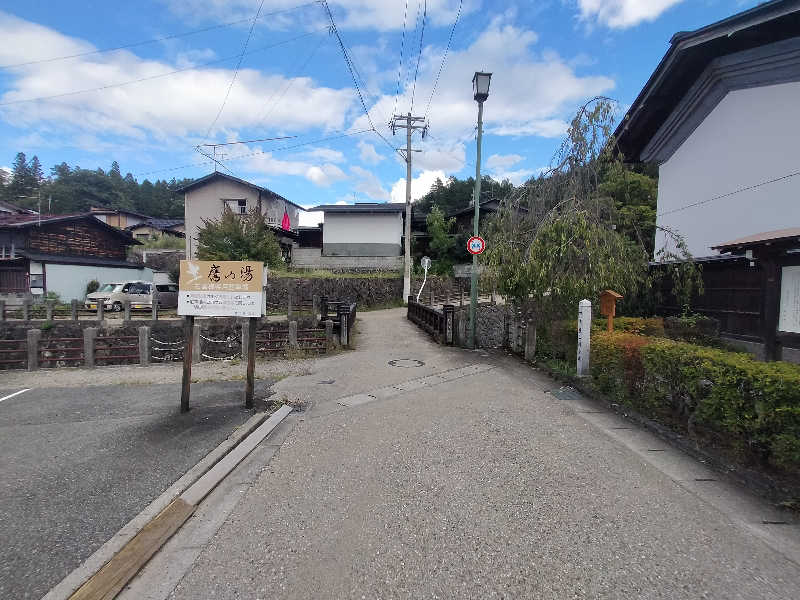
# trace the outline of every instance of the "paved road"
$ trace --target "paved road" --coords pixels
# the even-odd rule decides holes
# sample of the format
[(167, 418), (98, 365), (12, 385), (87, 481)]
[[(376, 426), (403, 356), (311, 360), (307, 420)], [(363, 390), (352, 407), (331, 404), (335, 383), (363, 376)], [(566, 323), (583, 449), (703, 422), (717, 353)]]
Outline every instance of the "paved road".
[[(51, 588), (241, 424), (252, 414), (241, 408), (241, 382), (193, 385), (192, 410), (183, 416), (178, 412), (180, 392), (177, 385), (88, 386), (81, 388), (33, 389), (0, 402), (0, 534), (2, 553), (0, 564), (0, 599), (40, 598)], [(2, 389), (0, 399), (19, 390)], [(263, 393), (266, 382), (259, 384)]]
[[(437, 347), (394, 311), (359, 314), (359, 350), (320, 360), (311, 375), (284, 379), (274, 389), (311, 402), (278, 452), (170, 595), (179, 600), (221, 598), (702, 598), (797, 598), (800, 587), (800, 532), (791, 519), (714, 477), (701, 465), (590, 402), (564, 399), (550, 392), (556, 385), (513, 358)], [(404, 361), (393, 367), (390, 360), (418, 359), (425, 365)], [(785, 520), (785, 525), (764, 525), (763, 520)]]

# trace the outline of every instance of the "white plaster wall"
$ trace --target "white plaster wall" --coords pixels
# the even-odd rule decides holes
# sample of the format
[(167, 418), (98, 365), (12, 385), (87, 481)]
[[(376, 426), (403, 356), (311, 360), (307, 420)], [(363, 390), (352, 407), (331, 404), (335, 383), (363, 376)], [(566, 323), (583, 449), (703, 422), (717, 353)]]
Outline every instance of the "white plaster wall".
[[(255, 206), (258, 200), (258, 191), (247, 186), (228, 180), (219, 179), (196, 188), (185, 194), (185, 214), (186, 256), (194, 259), (196, 250), (196, 236), (203, 219), (217, 219), (221, 216), (224, 206), (223, 199), (246, 199), (248, 211)], [(272, 200), (262, 193), (262, 209), (265, 214), (276, 219), (276, 224), (279, 228), (285, 210), (287, 211), (292, 229), (297, 229), (299, 222), (299, 210), (286, 202)]]
[(124, 268), (81, 265), (67, 265), (46, 263), (46, 286), (47, 292), (55, 292), (59, 294), (62, 301), (68, 302), (74, 299), (81, 300), (85, 298), (86, 285), (92, 280), (97, 280), (100, 284), (139, 280), (146, 281), (153, 281), (153, 271), (148, 268)]
[[(669, 214), (664, 213), (795, 172), (800, 170), (800, 119), (797, 114), (800, 103), (800, 82), (730, 92), (666, 163), (660, 165), (657, 225), (677, 230), (686, 239), (690, 252), (695, 256), (707, 256), (715, 254), (711, 246), (752, 234), (800, 225), (800, 175)], [(656, 234), (656, 251), (666, 245), (675, 248), (665, 233)]]
[(344, 243), (363, 243), (400, 244), (402, 233), (402, 218), (400, 213), (366, 213), (362, 214), (346, 213), (326, 213), (324, 218), (323, 239), (323, 244)]

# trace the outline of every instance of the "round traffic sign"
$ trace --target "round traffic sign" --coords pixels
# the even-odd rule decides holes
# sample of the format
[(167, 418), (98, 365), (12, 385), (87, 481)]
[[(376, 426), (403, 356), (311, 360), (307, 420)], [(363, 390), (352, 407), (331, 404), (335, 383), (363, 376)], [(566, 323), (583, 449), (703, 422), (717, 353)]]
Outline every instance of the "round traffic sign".
[(486, 248), (486, 244), (484, 239), (478, 236), (474, 236), (469, 238), (467, 242), (467, 248), (470, 254), (476, 255), (483, 253)]

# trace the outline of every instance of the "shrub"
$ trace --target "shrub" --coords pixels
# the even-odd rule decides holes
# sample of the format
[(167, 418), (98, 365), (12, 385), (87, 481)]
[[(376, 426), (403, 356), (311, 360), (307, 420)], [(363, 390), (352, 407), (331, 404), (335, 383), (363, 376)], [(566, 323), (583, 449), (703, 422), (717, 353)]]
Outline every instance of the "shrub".
[[(537, 328), (537, 354), (544, 356), (570, 360), (575, 358), (577, 351), (577, 319), (541, 325)], [(614, 321), (614, 331), (650, 336), (662, 337), (664, 333), (664, 319), (657, 318), (616, 317)], [(592, 322), (592, 334), (606, 330), (607, 322), (605, 318), (594, 318)]]
[(701, 315), (684, 315), (677, 317), (667, 317), (664, 321), (664, 326), (663, 330), (667, 337), (674, 339), (702, 345), (715, 345), (719, 338), (719, 331), (720, 325), (718, 320), (713, 318)]
[(86, 293), (87, 295), (95, 292), (99, 289), (100, 285), (99, 281), (95, 280), (92, 280), (87, 283), (86, 289)]
[(598, 390), (652, 417), (677, 423), (691, 433), (697, 424), (728, 439), (734, 447), (750, 455), (784, 468), (800, 468), (800, 366), (782, 362), (760, 363), (747, 354), (731, 352), (676, 341), (615, 332), (596, 332), (592, 338), (591, 375)]

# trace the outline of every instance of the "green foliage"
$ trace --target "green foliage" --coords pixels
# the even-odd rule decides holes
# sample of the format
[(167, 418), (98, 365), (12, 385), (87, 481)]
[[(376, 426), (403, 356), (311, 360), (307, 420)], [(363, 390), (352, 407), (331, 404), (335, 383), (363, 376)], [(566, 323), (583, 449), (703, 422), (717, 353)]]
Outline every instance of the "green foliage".
[(173, 235), (165, 234), (152, 236), (147, 240), (138, 240), (141, 242), (144, 249), (165, 249), (184, 250), (186, 246), (185, 239)]
[(429, 246), (433, 262), (432, 269), (434, 273), (443, 275), (451, 272), (454, 261), (452, 254), (455, 245), (455, 241), (450, 232), (455, 224), (455, 218), (446, 219), (444, 212), (435, 204), (426, 219), (428, 231), (430, 237)]
[(265, 215), (256, 208), (246, 215), (236, 215), (227, 206), (219, 220), (203, 220), (203, 224), (199, 229), (197, 237), (198, 242), (196, 255), (199, 260), (232, 260), (239, 261), (248, 260), (262, 262), (271, 267), (284, 266), (280, 246), (273, 232), (268, 228)]
[(26, 208), (38, 209), (38, 196), (41, 195), (42, 210), (54, 214), (88, 212), (91, 207), (139, 212), (156, 217), (183, 217), (183, 194), (176, 193), (176, 189), (191, 180), (159, 180), (153, 183), (145, 179), (140, 185), (130, 173), (122, 177), (118, 163), (114, 160), (108, 173), (99, 168), (94, 170), (83, 169), (78, 166), (73, 167), (63, 162), (53, 167), (48, 178), (44, 177), (42, 165), (35, 155), (29, 162), (24, 153), (18, 153), (13, 163), (11, 178), (0, 177), (0, 198)]
[[(540, 322), (537, 328), (537, 357), (573, 360), (577, 353), (577, 337), (578, 323), (576, 318), (549, 322)], [(628, 317), (616, 317), (613, 322), (615, 332), (658, 337), (663, 337), (665, 333), (665, 327), (664, 320), (659, 317), (648, 318)], [(603, 317), (597, 317), (592, 320), (592, 335), (602, 332), (607, 330), (607, 320)]]
[[(437, 179), (429, 192), (413, 204), (415, 212), (428, 215), (436, 205), (446, 216), (469, 207), (473, 198), (475, 182), (474, 178), (461, 179), (450, 176), (446, 182)], [(504, 197), (512, 192), (515, 187), (508, 181), (497, 182), (486, 174), (481, 178), (481, 202), (499, 197)]]
[(592, 334), (592, 378), (599, 390), (655, 418), (678, 424), (691, 434), (698, 425), (724, 437), (736, 449), (746, 455), (785, 469), (800, 469), (800, 366), (782, 362), (761, 363), (746, 354), (725, 351), (676, 341), (613, 332)]
[(614, 162), (609, 167), (598, 186), (598, 194), (610, 198), (616, 210), (616, 219), (617, 231), (632, 241), (644, 247), (648, 256), (653, 256), (656, 227), (656, 209), (658, 182), (656, 178), (635, 172), (618, 162)]
[(99, 281), (97, 280), (92, 280), (87, 283), (86, 289), (86, 293), (87, 295), (95, 292), (99, 289), (100, 285)]

